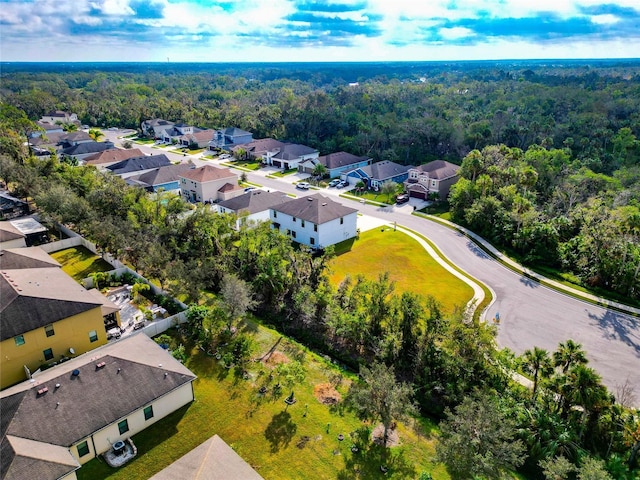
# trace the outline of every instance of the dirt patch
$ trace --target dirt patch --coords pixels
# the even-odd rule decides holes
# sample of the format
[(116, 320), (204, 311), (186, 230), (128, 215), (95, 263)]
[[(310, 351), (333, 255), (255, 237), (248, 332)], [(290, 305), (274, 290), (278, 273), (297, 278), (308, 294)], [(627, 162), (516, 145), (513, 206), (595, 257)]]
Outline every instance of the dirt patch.
[(327, 405), (335, 405), (341, 400), (341, 396), (339, 392), (329, 383), (322, 383), (324, 384), (319, 384), (314, 387), (314, 395), (320, 403)]
[[(399, 435), (393, 424), (389, 429), (387, 433), (387, 447), (391, 447), (398, 446), (400, 443)], [(383, 445), (384, 425), (380, 424), (376, 426), (372, 433), (372, 438), (373, 442), (379, 445)]]
[(278, 364), (291, 362), (288, 356), (283, 353), (279, 351), (275, 351), (263, 359), (263, 363), (268, 367), (275, 368)]

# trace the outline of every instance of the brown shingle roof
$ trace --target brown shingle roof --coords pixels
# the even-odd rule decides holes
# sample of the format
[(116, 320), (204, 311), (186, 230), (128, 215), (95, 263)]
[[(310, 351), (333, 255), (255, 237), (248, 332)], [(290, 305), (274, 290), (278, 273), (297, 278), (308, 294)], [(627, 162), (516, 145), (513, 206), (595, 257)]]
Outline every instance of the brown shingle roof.
[(355, 155), (342, 151), (322, 156), (318, 158), (319, 162), (329, 169), (333, 169), (356, 164), (362, 162), (371, 160), (370, 158), (365, 156), (359, 157)]
[(244, 144), (231, 148), (234, 152), (241, 148), (247, 152), (257, 157), (262, 155), (268, 151), (273, 151), (277, 149), (281, 148), (286, 145), (285, 143), (271, 138), (263, 138), (265, 139), (260, 139)]
[(322, 224), (341, 217), (357, 212), (357, 210), (343, 205), (319, 194), (316, 194), (292, 200), (283, 204), (272, 207), (273, 210), (307, 221), (317, 224)]
[(225, 183), (223, 186), (218, 189), (219, 192), (224, 193), (230, 192), (236, 190), (242, 189), (243, 188), (236, 184), (235, 185), (230, 183)]
[(201, 183), (207, 183), (205, 182), (238, 177), (227, 168), (219, 168), (207, 165), (201, 167), (190, 170), (181, 174), (180, 177), (195, 181)]
[(139, 148), (127, 149), (114, 148), (85, 157), (85, 163), (89, 165), (97, 165), (105, 163), (113, 163), (135, 157), (144, 156), (144, 154)]
[(443, 160), (436, 160), (420, 166), (416, 168), (423, 172), (428, 173), (430, 178), (443, 180), (444, 179), (451, 178), (457, 176), (460, 168), (459, 166)]

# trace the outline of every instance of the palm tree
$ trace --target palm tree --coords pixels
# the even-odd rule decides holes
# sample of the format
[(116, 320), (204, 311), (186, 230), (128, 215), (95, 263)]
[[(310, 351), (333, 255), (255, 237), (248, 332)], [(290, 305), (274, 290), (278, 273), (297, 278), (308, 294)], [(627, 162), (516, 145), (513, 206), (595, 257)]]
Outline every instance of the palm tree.
[(65, 132), (73, 132), (78, 130), (78, 128), (76, 124), (74, 123), (65, 123), (62, 125), (64, 133)]
[(567, 391), (570, 403), (581, 406), (582, 408), (582, 424), (579, 438), (582, 438), (589, 417), (596, 412), (607, 406), (610, 402), (606, 387), (601, 384), (601, 378), (594, 369), (585, 366), (581, 364), (572, 368), (568, 376)]
[(546, 378), (553, 372), (553, 368), (551, 358), (547, 350), (535, 346), (533, 350), (526, 350), (523, 355), (524, 362), (523, 367), (525, 371), (533, 375), (533, 380), (532, 401), (535, 401), (539, 378)]
[(97, 142), (101, 138), (105, 135), (98, 129), (96, 128), (89, 130), (88, 134), (93, 140)]
[(326, 167), (323, 164), (320, 163), (316, 164), (312, 172), (313, 175), (319, 179), (323, 178), (326, 175), (327, 171)]
[(578, 365), (586, 365), (588, 362), (585, 352), (582, 348), (582, 345), (573, 341), (570, 339), (564, 343), (560, 343), (556, 352), (553, 353), (554, 367), (561, 367), (563, 375), (567, 373), (571, 367)]

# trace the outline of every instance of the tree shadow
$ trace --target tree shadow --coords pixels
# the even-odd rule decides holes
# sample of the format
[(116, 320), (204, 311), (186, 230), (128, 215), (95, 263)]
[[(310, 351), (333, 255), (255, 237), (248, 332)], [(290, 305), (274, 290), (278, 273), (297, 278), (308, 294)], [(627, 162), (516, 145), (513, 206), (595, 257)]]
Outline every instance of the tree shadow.
[[(489, 258), (489, 255), (483, 250), (474, 242), (470, 240), (468, 240), (466, 245), (469, 250), (475, 255), (480, 258), (485, 259)], [(461, 233), (460, 236), (464, 236)]]
[(588, 313), (589, 318), (596, 321), (598, 326), (603, 332), (606, 337), (611, 339), (618, 340), (633, 348), (637, 356), (640, 356), (640, 334), (639, 329), (640, 323), (640, 319), (608, 309), (604, 314), (600, 316), (592, 313)]
[[(345, 467), (337, 474), (337, 480), (350, 480), (355, 478), (364, 480), (381, 478), (385, 476), (401, 479), (415, 479), (417, 475), (415, 468), (405, 457), (402, 450), (393, 451), (370, 441), (370, 429), (362, 428), (350, 434), (352, 445), (340, 446), (345, 458)], [(381, 470), (382, 464), (387, 468), (386, 473)]]
[(295, 435), (298, 426), (293, 422), (290, 414), (286, 411), (282, 411), (281, 413), (275, 414), (264, 432), (265, 437), (270, 444), (271, 453), (277, 453), (282, 448), (286, 448)]
[(536, 279), (524, 273), (520, 278), (519, 281), (525, 286), (531, 288), (536, 288), (540, 286), (540, 282)]

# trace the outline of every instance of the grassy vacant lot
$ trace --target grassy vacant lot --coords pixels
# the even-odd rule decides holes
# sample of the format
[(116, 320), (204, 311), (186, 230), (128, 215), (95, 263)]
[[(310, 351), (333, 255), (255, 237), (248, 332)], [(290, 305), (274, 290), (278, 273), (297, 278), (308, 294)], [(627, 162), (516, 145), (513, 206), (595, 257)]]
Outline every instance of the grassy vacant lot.
[(94, 254), (82, 246), (78, 246), (55, 252), (50, 254), (52, 258), (59, 262), (62, 266), (62, 270), (74, 278), (78, 282), (88, 277), (95, 272), (113, 271), (113, 267), (99, 256)]
[(455, 306), (464, 306), (473, 296), (472, 288), (444, 269), (412, 238), (405, 234), (385, 226), (383, 231), (379, 228), (362, 233), (359, 239), (354, 242), (350, 251), (337, 256), (330, 264), (332, 272), (331, 279), (334, 284), (339, 284), (348, 274), (354, 277), (359, 273), (370, 279), (376, 279), (380, 273), (388, 271), (392, 280), (396, 282), (396, 291), (409, 291), (424, 295), (431, 295), (444, 305), (446, 311), (451, 312)]
[(221, 163), (221, 165), (233, 168), (237, 168), (251, 171), (255, 171), (260, 169), (262, 165), (260, 160), (235, 160), (237, 161), (232, 161)]
[[(381, 449), (370, 442), (363, 423), (341, 407), (322, 404), (314, 394), (314, 388), (332, 381), (342, 396), (348, 389), (350, 375), (339, 370), (319, 356), (284, 338), (274, 331), (251, 323), (249, 328), (259, 346), (256, 350), (256, 360), (275, 347), (273, 358), (301, 359), (307, 370), (305, 381), (294, 388), (297, 402), (288, 408), (282, 400), (291, 392), (283, 390), (281, 395), (274, 396), (270, 387), (264, 396), (257, 393), (261, 385), (273, 386), (268, 380), (270, 362), (251, 362), (249, 379), (245, 380), (233, 369), (227, 369), (214, 358), (194, 348), (186, 364), (198, 377), (195, 383), (195, 402), (153, 425), (133, 438), (139, 454), (129, 465), (113, 470), (100, 460), (94, 459), (78, 471), (78, 480), (129, 480), (146, 479), (179, 458), (214, 434), (218, 434), (266, 479), (365, 479), (380, 478)], [(442, 465), (432, 463), (438, 429), (429, 420), (419, 419), (407, 425), (399, 425), (400, 445), (391, 448), (387, 463), (390, 469), (385, 478), (396, 479), (415, 479), (424, 471), (432, 473), (434, 479), (445, 480), (450, 478)], [(351, 445), (359, 445), (359, 452), (352, 453)], [(338, 440), (339, 433), (345, 436), (343, 441)]]

